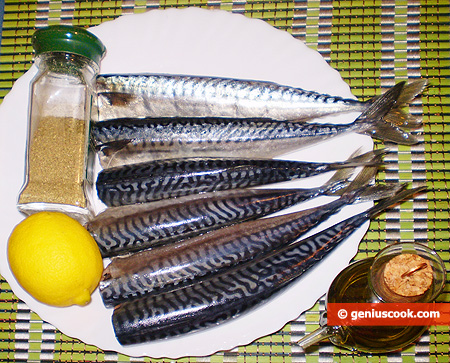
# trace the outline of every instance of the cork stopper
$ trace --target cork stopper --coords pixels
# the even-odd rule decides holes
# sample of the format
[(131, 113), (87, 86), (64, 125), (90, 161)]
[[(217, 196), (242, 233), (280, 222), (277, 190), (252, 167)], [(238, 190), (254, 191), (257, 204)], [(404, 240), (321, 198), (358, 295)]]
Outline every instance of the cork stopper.
[(422, 295), (431, 287), (433, 280), (433, 270), (428, 260), (416, 254), (409, 254), (408, 253), (398, 255), (391, 259), (386, 265), (384, 271), (384, 280), (387, 287), (393, 292), (399, 295), (407, 297)]

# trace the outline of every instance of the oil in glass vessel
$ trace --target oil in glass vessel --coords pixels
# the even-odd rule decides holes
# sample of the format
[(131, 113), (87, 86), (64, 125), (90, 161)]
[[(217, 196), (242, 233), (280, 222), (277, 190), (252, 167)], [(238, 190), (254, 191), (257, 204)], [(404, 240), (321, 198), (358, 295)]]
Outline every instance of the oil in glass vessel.
[[(395, 243), (383, 249), (373, 258), (368, 258), (352, 263), (337, 276), (332, 283), (327, 294), (327, 303), (383, 303), (418, 302), (425, 303), (434, 301), (444, 287), (445, 281), (445, 266), (440, 257), (432, 250), (422, 244), (414, 243)], [(321, 327), (301, 339), (297, 342), (304, 350), (320, 341), (327, 339), (335, 345), (351, 350), (369, 353), (385, 353), (399, 350), (414, 342), (427, 330), (427, 326), (327, 326), (325, 317), (320, 323)], [(423, 286), (417, 292), (410, 287), (402, 290), (403, 282), (398, 283), (395, 287), (391, 284), (389, 268), (396, 262), (395, 257), (413, 259), (412, 265), (407, 267), (407, 272), (398, 275), (403, 278), (411, 278), (414, 274), (425, 276), (425, 280), (421, 282)], [(401, 290), (394, 292), (397, 286)], [(426, 278), (425, 271), (430, 273)], [(404, 264), (401, 260), (397, 262)]]

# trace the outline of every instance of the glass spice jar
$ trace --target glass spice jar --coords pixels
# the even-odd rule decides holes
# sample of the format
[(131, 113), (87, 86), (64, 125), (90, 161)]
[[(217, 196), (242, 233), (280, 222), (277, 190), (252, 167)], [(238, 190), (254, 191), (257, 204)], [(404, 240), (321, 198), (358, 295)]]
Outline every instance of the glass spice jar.
[(32, 43), (35, 53), (35, 64), (39, 70), (31, 82), (28, 126), (26, 171), (24, 184), (20, 193), (18, 204), (18, 209), (26, 214), (42, 211), (58, 211), (66, 213), (83, 222), (87, 219), (90, 213), (85, 190), (87, 182), (87, 160), (89, 140), (89, 126), (95, 78), (99, 70), (99, 64), (106, 50), (104, 45), (96, 36), (84, 29), (71, 26), (58, 25), (39, 29), (32, 35)]
[[(442, 259), (432, 250), (421, 243), (395, 243), (384, 248), (375, 257), (356, 261), (339, 273), (332, 283), (327, 294), (327, 303), (424, 303), (433, 302), (443, 289), (446, 279), (446, 270)], [(385, 353), (395, 351), (403, 348), (414, 342), (427, 330), (428, 326), (339, 326), (327, 325), (326, 312), (321, 317), (320, 326), (317, 330), (305, 336), (296, 343), (304, 350), (321, 341), (327, 339), (335, 345), (354, 351), (359, 351), (367, 353)]]

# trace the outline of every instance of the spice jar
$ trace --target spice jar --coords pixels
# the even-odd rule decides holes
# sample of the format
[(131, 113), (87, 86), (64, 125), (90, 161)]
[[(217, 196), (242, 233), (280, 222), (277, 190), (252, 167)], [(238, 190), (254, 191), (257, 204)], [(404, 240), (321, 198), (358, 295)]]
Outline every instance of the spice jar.
[(96, 36), (84, 29), (70, 26), (59, 25), (39, 29), (33, 34), (32, 43), (35, 53), (35, 64), (39, 70), (31, 83), (28, 127), (26, 173), (18, 204), (19, 210), (27, 214), (39, 211), (58, 211), (66, 213), (83, 222), (90, 214), (85, 191), (87, 184), (87, 157), (89, 141), (89, 124), (95, 77), (99, 70), (99, 63), (105, 52), (105, 47)]
[[(337, 275), (327, 292), (327, 303), (426, 303), (434, 301), (443, 289), (445, 282), (445, 265), (439, 256), (432, 250), (422, 244), (414, 243), (395, 243), (383, 249), (373, 258), (363, 259), (351, 264)], [(428, 326), (339, 326), (327, 325), (326, 311), (321, 318), (320, 328), (299, 340), (298, 344), (305, 349), (323, 340), (328, 339), (335, 345), (351, 350), (355, 350), (368, 353), (384, 353), (399, 350), (414, 342), (427, 330)]]

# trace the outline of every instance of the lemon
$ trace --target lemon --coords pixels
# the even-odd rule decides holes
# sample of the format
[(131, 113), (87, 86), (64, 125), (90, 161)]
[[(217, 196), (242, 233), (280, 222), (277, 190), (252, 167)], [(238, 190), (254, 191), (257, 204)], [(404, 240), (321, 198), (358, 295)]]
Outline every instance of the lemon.
[(76, 220), (60, 212), (39, 212), (28, 217), (16, 226), (10, 236), (8, 243), (8, 259), (11, 271), (21, 286), (32, 296), (37, 300), (48, 305), (63, 307), (73, 305), (85, 305), (90, 302), (92, 293), (99, 283), (103, 269), (103, 264), (99, 249), (94, 239), (84, 227)]

